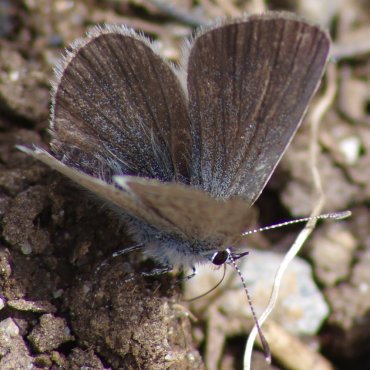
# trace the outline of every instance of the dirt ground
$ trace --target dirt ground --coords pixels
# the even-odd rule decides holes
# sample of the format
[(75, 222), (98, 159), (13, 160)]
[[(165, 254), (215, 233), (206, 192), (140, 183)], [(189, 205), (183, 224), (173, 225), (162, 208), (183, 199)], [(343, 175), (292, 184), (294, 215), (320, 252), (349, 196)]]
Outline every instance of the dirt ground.
[[(132, 245), (119, 218), (99, 203), (87, 192), (76, 188), (71, 182), (16, 149), (16, 144), (36, 144), (48, 148), (48, 125), (52, 69), (64, 48), (77, 38), (83, 36), (88, 26), (104, 23), (121, 23), (142, 31), (157, 41), (164, 55), (175, 62), (179, 60), (181, 41), (192, 33), (196, 24), (222, 15), (235, 16), (244, 11), (263, 11), (264, 1), (174, 1), (172, 7), (166, 8), (162, 2), (139, 0), (72, 1), (68, 0), (0, 0), (0, 350), (0, 369), (194, 369), (213, 368), (204, 351), (214, 338), (207, 338), (206, 322), (201, 311), (195, 312), (182, 300), (181, 287), (173, 274), (157, 278), (143, 278), (138, 271), (152, 268), (139, 252), (109, 259), (113, 252)], [(332, 60), (322, 86), (303, 125), (257, 204), (259, 215), (258, 224), (263, 225), (310, 214), (318, 203), (320, 182), (326, 199), (322, 212), (351, 209), (353, 216), (342, 222), (320, 222), (302, 254), (312, 265), (316, 281), (330, 307), (330, 315), (316, 336), (295, 339), (324, 359), (325, 366), (310, 367), (301, 360), (289, 367), (295, 369), (370, 369), (370, 51), (370, 3), (366, 1), (269, 1), (269, 9), (289, 9), (312, 19), (328, 28), (333, 38)], [(223, 331), (224, 348), (216, 366), (221, 369), (241, 369), (244, 344), (251, 323), (237, 324), (244, 328), (231, 334)], [(254, 246), (283, 252), (300, 229), (290, 227), (256, 237)], [(262, 355), (257, 353), (253, 369), (266, 369)], [(288, 368), (283, 359), (274, 368)], [(319, 180), (312, 175), (312, 169), (318, 169)], [(135, 278), (127, 282), (127, 274), (134, 274)], [(212, 310), (212, 301), (208, 301), (208, 309)], [(284, 346), (279, 357), (284, 359)]]

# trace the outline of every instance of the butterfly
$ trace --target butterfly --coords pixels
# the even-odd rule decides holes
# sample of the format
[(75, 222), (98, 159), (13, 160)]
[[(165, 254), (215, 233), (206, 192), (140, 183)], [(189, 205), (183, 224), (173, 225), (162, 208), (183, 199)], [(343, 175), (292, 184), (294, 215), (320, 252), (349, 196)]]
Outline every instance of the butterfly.
[(76, 40), (56, 67), (56, 80), (53, 85), (51, 123), (51, 153), (39, 148), (29, 149), (22, 145), (20, 149), (48, 165), (110, 204), (126, 221), (133, 239), (144, 247), (145, 253), (164, 266), (189, 266), (209, 262), (220, 265), (240, 256), (232, 249), (240, 243), (241, 236), (251, 222), (251, 207), (262, 191), (301, 123), (309, 103), (319, 84), (329, 55), (330, 41), (328, 34), (319, 27), (286, 12), (271, 12), (261, 15), (242, 16), (238, 19), (218, 21), (197, 31), (194, 37), (186, 42), (180, 66), (175, 66), (162, 57), (153, 43), (133, 30), (120, 25), (107, 25), (91, 29), (85, 38)]

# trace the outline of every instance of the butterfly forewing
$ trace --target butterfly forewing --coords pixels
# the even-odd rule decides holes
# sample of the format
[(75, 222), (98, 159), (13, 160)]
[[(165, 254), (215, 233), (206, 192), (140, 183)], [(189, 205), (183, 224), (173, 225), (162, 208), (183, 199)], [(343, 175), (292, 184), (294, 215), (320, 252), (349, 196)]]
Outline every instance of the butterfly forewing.
[(205, 190), (216, 196), (242, 195), (251, 204), (256, 200), (292, 138), (302, 119), (309, 101), (316, 89), (323, 73), (329, 49), (329, 37), (319, 27), (313, 26), (285, 13), (269, 13), (262, 16), (251, 16), (243, 21), (232, 22), (202, 33), (194, 40), (189, 52), (188, 63), (188, 87), (190, 116), (193, 124), (194, 151), (192, 184), (198, 184)]
[(185, 95), (181, 86), (172, 68), (155, 52), (147, 41), (133, 32), (122, 27), (107, 26), (103, 29), (95, 28), (87, 39), (81, 40), (65, 58), (60, 65), (53, 100), (52, 128), (54, 137), (52, 144), (53, 150), (63, 162), (86, 173), (103, 178), (110, 183), (112, 174), (131, 174), (158, 178), (167, 181), (177, 180), (185, 181), (188, 176), (188, 159), (190, 155), (190, 134)]

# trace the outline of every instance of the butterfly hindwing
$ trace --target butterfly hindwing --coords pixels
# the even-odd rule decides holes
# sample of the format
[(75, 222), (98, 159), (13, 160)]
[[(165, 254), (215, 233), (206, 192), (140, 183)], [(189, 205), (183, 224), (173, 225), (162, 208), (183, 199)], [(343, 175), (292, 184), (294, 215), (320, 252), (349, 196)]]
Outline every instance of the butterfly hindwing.
[(253, 214), (247, 202), (241, 198), (221, 199), (216, 199), (205, 192), (194, 188), (180, 184), (168, 183), (128, 176), (115, 177), (116, 182), (124, 189), (131, 194), (133, 198), (137, 198), (144, 207), (153, 211), (159, 218), (163, 219), (172, 224), (174, 230), (179, 230), (186, 240), (202, 241), (206, 240), (214, 242), (212, 247), (223, 246), (227, 243), (235, 242), (235, 238), (240, 236), (247, 228), (250, 225)]
[(130, 193), (107, 183), (99, 178), (93, 177), (64, 164), (42, 149), (37, 148), (32, 150), (23, 146), (17, 148), (34, 157), (70, 179), (75, 183), (90, 191), (98, 197), (106, 201), (118, 211), (118, 213), (123, 212), (129, 215), (145, 222), (157, 228), (157, 229), (180, 235), (181, 231), (175, 228), (173, 224), (168, 222), (163, 218), (157, 216), (155, 212), (147, 207), (138, 199)]

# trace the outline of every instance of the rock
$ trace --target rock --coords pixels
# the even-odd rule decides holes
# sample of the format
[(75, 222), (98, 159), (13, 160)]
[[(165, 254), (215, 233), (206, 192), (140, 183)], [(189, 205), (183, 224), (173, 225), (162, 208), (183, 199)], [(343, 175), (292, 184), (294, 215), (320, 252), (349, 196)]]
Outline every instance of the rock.
[(40, 353), (50, 351), (57, 348), (62, 344), (66, 342), (74, 339), (70, 332), (65, 320), (61, 318), (56, 317), (51, 314), (45, 314), (40, 317), (40, 321), (38, 326), (36, 326), (28, 336), (29, 341), (31, 342), (35, 350)]

